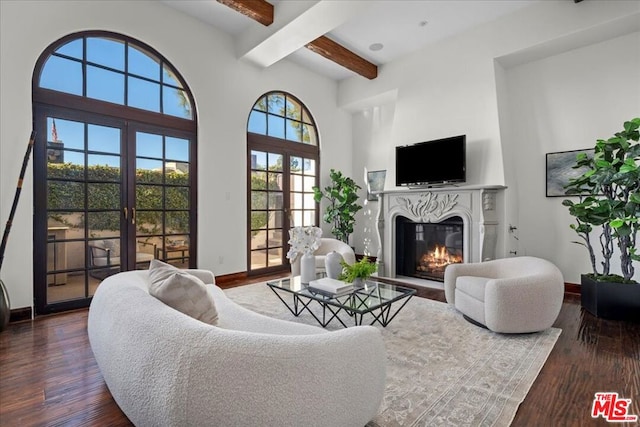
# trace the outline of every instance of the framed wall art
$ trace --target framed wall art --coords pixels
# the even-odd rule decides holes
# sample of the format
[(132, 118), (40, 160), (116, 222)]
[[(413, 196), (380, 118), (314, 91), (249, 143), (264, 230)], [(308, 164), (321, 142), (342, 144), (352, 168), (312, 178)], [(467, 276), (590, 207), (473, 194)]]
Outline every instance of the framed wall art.
[(386, 175), (386, 170), (381, 170), (377, 171), (367, 171), (367, 200), (372, 201), (377, 201), (377, 193), (378, 193), (384, 190), (384, 187)]
[(564, 186), (568, 184), (570, 179), (575, 178), (583, 174), (588, 168), (585, 167), (576, 169), (572, 168), (576, 163), (576, 155), (580, 153), (585, 153), (589, 156), (593, 156), (595, 149), (584, 149), (578, 150), (549, 153), (546, 154), (546, 197), (565, 197), (576, 196), (579, 194), (566, 195)]

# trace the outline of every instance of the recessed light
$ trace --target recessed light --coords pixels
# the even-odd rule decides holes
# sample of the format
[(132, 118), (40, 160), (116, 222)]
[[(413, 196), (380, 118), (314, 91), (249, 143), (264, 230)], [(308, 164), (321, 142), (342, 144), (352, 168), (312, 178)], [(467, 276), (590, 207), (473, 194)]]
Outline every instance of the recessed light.
[(370, 45), (369, 48), (372, 51), (379, 51), (383, 49), (384, 45), (381, 43), (374, 43)]

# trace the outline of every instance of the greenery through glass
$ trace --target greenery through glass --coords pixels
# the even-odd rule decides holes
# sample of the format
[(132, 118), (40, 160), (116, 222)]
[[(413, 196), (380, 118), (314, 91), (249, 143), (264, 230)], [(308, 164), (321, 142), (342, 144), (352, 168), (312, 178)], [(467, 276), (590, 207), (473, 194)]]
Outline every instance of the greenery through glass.
[[(269, 194), (274, 191), (281, 194), (280, 182), (281, 178), (280, 174), (269, 173), (258, 171), (252, 171), (251, 178), (251, 209), (256, 211), (251, 213), (251, 233), (254, 237), (260, 230), (266, 228), (269, 218), (269, 214), (266, 210), (268, 206), (267, 202)], [(282, 170), (282, 160), (274, 165), (269, 166), (269, 170)]]
[(259, 99), (253, 107), (249, 120), (248, 130), (251, 132), (268, 135), (295, 142), (299, 142), (312, 145), (317, 145), (317, 141), (315, 127), (310, 118), (310, 115), (302, 104), (290, 95), (279, 92), (275, 92), (266, 95)]
[[(179, 187), (188, 183), (188, 174), (177, 172), (167, 172), (165, 179), (166, 187), (154, 185), (136, 185), (136, 209), (138, 209), (139, 228), (146, 224), (162, 224), (163, 187), (165, 206), (169, 209), (185, 209), (173, 212), (167, 219), (168, 232), (173, 233), (189, 232), (189, 192), (187, 187)], [(52, 210), (64, 210), (75, 209), (82, 210), (84, 206), (84, 183), (80, 182), (50, 180), (48, 190), (48, 207)], [(88, 183), (90, 209), (107, 209), (119, 211), (120, 195), (120, 184), (104, 184)], [(84, 174), (84, 166), (68, 163), (48, 163), (48, 176), (75, 178), (80, 177)], [(120, 215), (92, 215), (88, 217), (90, 230), (120, 230)], [(115, 167), (97, 166), (90, 166), (86, 169), (91, 172), (93, 177), (102, 181), (116, 181), (120, 179), (120, 169)], [(138, 169), (135, 174), (145, 182), (162, 182), (162, 171), (155, 171)], [(75, 228), (78, 224), (66, 224)]]

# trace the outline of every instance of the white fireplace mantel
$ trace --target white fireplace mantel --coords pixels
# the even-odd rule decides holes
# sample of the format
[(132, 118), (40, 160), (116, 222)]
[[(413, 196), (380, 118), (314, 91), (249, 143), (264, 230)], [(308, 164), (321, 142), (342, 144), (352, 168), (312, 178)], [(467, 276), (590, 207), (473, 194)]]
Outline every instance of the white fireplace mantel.
[(396, 277), (396, 217), (403, 216), (414, 222), (429, 223), (436, 223), (455, 216), (461, 217), (463, 221), (463, 250), (464, 262), (477, 262), (504, 257), (501, 237), (504, 232), (504, 186), (463, 186), (451, 187), (424, 188), (386, 191), (378, 194), (379, 206), (377, 224), (379, 247), (377, 255), (379, 276)]

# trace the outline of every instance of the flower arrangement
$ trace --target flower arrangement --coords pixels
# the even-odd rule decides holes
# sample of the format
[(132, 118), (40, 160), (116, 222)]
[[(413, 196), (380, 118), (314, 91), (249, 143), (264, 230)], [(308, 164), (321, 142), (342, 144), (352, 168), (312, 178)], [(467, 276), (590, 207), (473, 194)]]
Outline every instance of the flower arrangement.
[(299, 227), (294, 227), (289, 230), (290, 240), (288, 241), (290, 248), (287, 254), (287, 258), (293, 261), (298, 255), (307, 254), (311, 254), (319, 248), (321, 240), (322, 231), (319, 227), (313, 226), (305, 226), (307, 227), (297, 226)]

